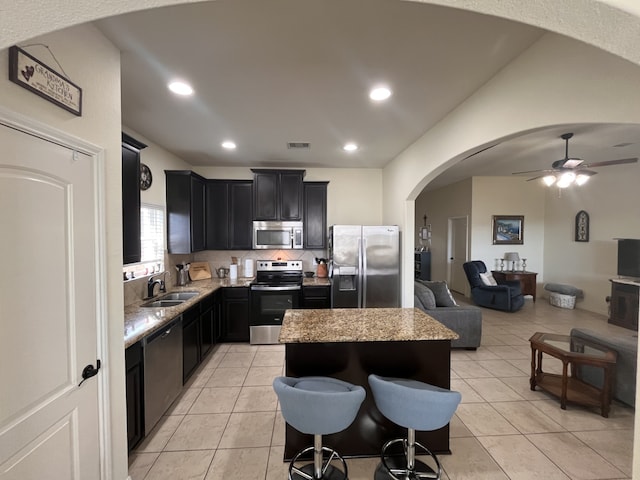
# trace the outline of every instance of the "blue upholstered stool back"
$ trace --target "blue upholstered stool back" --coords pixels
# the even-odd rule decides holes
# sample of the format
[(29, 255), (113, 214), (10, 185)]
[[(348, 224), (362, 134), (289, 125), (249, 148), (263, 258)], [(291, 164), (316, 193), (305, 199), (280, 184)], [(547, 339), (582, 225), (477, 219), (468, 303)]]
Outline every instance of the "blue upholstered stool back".
[(449, 422), (461, 400), (461, 393), (444, 389), (418, 381), (406, 379), (382, 377), (371, 374), (368, 379), (374, 398), (375, 404), (382, 414), (394, 423), (403, 427), (421, 431), (431, 431), (443, 427)]
[(304, 377), (300, 378), (284, 377), (276, 377), (273, 382), (273, 387), (278, 397), (284, 419), (295, 429), (306, 434), (322, 435), (336, 433), (345, 429), (353, 422), (366, 395), (364, 388), (336, 379), (328, 377)]

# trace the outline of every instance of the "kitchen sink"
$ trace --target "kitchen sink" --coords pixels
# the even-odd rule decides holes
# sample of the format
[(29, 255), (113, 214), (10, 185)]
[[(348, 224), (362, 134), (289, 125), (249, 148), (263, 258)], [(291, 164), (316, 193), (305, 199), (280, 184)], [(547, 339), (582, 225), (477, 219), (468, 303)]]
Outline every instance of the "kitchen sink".
[(200, 294), (199, 292), (191, 291), (184, 291), (182, 292), (178, 292), (168, 293), (157, 298), (157, 299), (146, 302), (141, 305), (142, 307), (153, 308), (172, 307), (181, 304), (190, 299)]
[(185, 302), (187, 300), (157, 300), (153, 301), (150, 301), (142, 304), (141, 307), (154, 308), (170, 307), (174, 306), (179, 305)]
[(169, 300), (179, 300), (184, 301), (192, 298), (199, 295), (199, 292), (193, 291), (184, 291), (180, 292), (167, 293), (156, 299), (160, 301)]

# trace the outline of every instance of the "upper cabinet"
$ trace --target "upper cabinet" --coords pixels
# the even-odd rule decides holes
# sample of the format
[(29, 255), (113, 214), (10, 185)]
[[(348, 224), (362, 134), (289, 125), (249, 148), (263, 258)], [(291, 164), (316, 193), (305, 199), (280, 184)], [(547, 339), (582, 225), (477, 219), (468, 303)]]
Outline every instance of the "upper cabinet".
[(253, 220), (260, 220), (299, 221), (303, 219), (303, 184), (304, 170), (287, 170), (251, 169), (254, 174), (253, 193)]
[(327, 188), (328, 182), (304, 182), (304, 248), (309, 249), (325, 249), (327, 236)]
[(140, 262), (141, 258), (140, 217), (140, 151), (147, 146), (124, 133), (122, 133), (122, 224), (123, 246), (123, 264), (127, 264)]
[(172, 254), (186, 254), (204, 250), (206, 246), (205, 199), (205, 191), (206, 179), (188, 170), (165, 170), (166, 180), (167, 237), (168, 252)]
[(247, 250), (252, 248), (252, 188), (253, 182), (249, 180), (208, 180), (206, 187), (206, 249), (211, 250), (238, 249)]

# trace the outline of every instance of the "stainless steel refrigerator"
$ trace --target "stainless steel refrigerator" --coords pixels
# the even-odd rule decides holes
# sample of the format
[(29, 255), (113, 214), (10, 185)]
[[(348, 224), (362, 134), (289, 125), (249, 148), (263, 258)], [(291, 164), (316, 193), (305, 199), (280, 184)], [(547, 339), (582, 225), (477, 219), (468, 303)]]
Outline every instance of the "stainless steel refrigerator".
[(330, 268), (332, 280), (332, 308), (367, 308), (396, 307), (400, 306), (400, 242), (398, 226), (332, 225), (329, 231), (329, 246)]

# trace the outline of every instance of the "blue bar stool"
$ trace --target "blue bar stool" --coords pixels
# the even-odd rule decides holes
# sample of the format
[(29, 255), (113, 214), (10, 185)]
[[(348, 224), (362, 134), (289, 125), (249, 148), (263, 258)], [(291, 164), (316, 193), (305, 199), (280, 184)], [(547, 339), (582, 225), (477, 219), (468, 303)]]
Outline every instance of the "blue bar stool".
[[(407, 438), (394, 439), (383, 444), (381, 456), (382, 462), (375, 474), (376, 480), (386, 478), (397, 480), (425, 478), (440, 479), (442, 469), (437, 457), (421, 444), (415, 441), (415, 430), (430, 431), (438, 429), (449, 423), (461, 400), (461, 393), (444, 389), (415, 380), (383, 377), (371, 374), (368, 378), (376, 406), (385, 417), (398, 425), (408, 429)], [(416, 459), (416, 448), (434, 459), (435, 469)], [(390, 447), (397, 444), (403, 444), (403, 456), (391, 453)]]
[[(347, 428), (353, 422), (366, 395), (365, 388), (329, 377), (304, 377), (300, 378), (284, 377), (276, 377), (273, 382), (273, 387), (278, 397), (284, 419), (291, 426), (302, 433), (314, 435), (314, 446), (306, 448), (294, 456), (289, 467), (289, 480), (303, 479), (310, 480), (326, 479), (335, 480), (348, 478), (346, 462), (334, 449), (322, 446), (322, 435), (337, 433)], [(313, 450), (313, 463), (298, 468), (296, 464), (301, 456)], [(336, 459), (342, 463), (343, 471), (331, 463)], [(325, 461), (324, 453), (329, 454)]]

